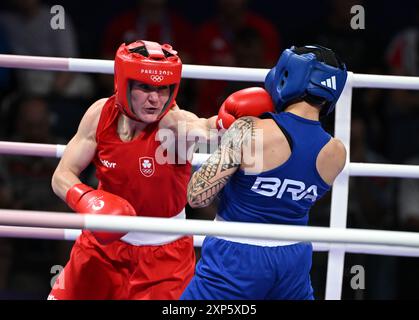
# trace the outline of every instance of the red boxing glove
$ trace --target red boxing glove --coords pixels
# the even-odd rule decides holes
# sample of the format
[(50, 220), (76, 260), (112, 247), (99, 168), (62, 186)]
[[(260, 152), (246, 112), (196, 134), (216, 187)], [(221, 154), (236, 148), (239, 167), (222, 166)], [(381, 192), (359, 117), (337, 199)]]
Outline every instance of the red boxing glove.
[[(67, 204), (75, 211), (79, 213), (102, 214), (106, 214), (128, 216), (136, 216), (135, 209), (124, 199), (111, 193), (101, 190), (96, 190), (84, 184), (76, 184), (67, 191), (66, 198)], [(108, 244), (119, 239), (127, 233), (102, 232), (92, 231), (92, 233), (100, 244)]]
[(251, 87), (236, 92), (230, 95), (223, 103), (219, 111), (217, 119), (217, 129), (228, 129), (235, 120), (244, 116), (253, 116), (257, 117), (266, 112), (273, 112), (275, 108), (271, 97), (265, 89), (258, 87)]

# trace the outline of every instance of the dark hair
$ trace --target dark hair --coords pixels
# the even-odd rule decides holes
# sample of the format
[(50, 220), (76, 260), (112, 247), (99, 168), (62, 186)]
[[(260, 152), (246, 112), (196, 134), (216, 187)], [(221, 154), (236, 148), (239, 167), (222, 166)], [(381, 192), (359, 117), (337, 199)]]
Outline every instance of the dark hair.
[(308, 53), (313, 53), (319, 61), (334, 67), (343, 69), (343, 63), (335, 52), (328, 48), (318, 45), (313, 45), (315, 46), (294, 47), (292, 51), (299, 55), (300, 55)]
[[(328, 48), (316, 44), (312, 46), (296, 47), (292, 47), (292, 51), (299, 55), (310, 53), (313, 53), (318, 61), (325, 63), (327, 65), (337, 68), (344, 69), (344, 64), (336, 54), (335, 52)], [(311, 94), (307, 94), (303, 99), (305, 101), (310, 104), (318, 106), (322, 106), (326, 101), (325, 99)]]

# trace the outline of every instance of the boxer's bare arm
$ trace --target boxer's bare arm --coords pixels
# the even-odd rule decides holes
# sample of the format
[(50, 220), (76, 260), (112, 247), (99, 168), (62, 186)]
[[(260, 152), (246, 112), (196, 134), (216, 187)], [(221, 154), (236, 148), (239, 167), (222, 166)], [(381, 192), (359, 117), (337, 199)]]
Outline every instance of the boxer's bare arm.
[(96, 131), (102, 109), (107, 99), (100, 99), (91, 105), (84, 115), (79, 125), (77, 132), (67, 145), (60, 161), (53, 175), (51, 183), (53, 190), (61, 199), (65, 200), (67, 191), (75, 184), (81, 182), (79, 178), (80, 173), (89, 165), (93, 158), (97, 147), (96, 138)]
[(159, 122), (159, 131), (158, 138), (161, 142), (163, 147), (169, 152), (177, 154), (178, 161), (192, 161), (193, 154), (196, 150), (199, 143), (206, 148), (208, 142), (218, 145), (219, 132), (216, 127), (217, 116), (214, 116), (208, 119), (204, 118), (200, 118), (191, 112), (179, 109), (177, 106), (165, 115), (165, 117)]
[(200, 118), (193, 113), (185, 110), (183, 110), (176, 106), (169, 112), (165, 116), (160, 122), (159, 127), (162, 128), (166, 128), (172, 130), (175, 134), (181, 133), (181, 130), (184, 130), (189, 136), (193, 136), (200, 139), (202, 141), (209, 141), (212, 139), (216, 139), (216, 134), (211, 135), (211, 129), (216, 133), (216, 123), (217, 115), (210, 118)]
[(317, 157), (316, 166), (319, 173), (322, 178), (327, 184), (332, 185), (335, 179), (343, 169), (345, 165), (347, 156), (345, 147), (341, 141), (333, 137), (322, 149)]
[(251, 142), (254, 135), (255, 125), (255, 118), (251, 117), (244, 117), (235, 121), (222, 137), (221, 144), (217, 151), (213, 153), (193, 175), (188, 186), (188, 202), (192, 208), (208, 206), (214, 199), (230, 178), (237, 170), (241, 166), (243, 146)]

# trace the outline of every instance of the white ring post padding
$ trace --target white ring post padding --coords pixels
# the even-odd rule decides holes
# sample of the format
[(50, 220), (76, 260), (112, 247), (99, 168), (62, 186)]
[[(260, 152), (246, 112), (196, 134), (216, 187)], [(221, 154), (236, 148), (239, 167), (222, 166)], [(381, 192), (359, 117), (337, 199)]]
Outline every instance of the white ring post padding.
[(55, 157), (57, 158), (61, 158), (63, 154), (66, 147), (66, 145), (57, 145), (56, 148)]
[(322, 227), (295, 226), (255, 223), (233, 222), (198, 220), (184, 220), (161, 218), (117, 216), (107, 215), (73, 214), (58, 212), (49, 212), (14, 210), (0, 210), (0, 225), (52, 228), (87, 229), (120, 232), (138, 231), (136, 232), (196, 235), (207, 235), (237, 237), (256, 239), (321, 242), (330, 243), (348, 243), (412, 247), (419, 248), (419, 233), (360, 229), (346, 229)]
[(74, 229), (64, 229), (64, 239), (61, 240), (76, 240), (79, 235), (81, 234), (82, 230)]
[[(345, 229), (347, 224), (347, 211), (349, 187), (349, 173), (346, 165), (344, 169), (334, 181), (332, 192), (330, 219), (330, 227), (339, 230)], [(352, 72), (348, 72), (348, 77), (345, 87), (337, 104), (335, 114), (335, 137), (341, 140), (347, 151), (347, 158), (346, 162), (349, 163), (350, 145), (351, 108), (352, 98)], [(338, 247), (335, 248), (331, 247), (329, 251), (327, 271), (325, 299), (328, 300), (332, 299), (336, 300), (341, 298), (344, 264), (345, 250)]]
[(192, 165), (195, 166), (199, 166), (207, 160), (210, 156), (210, 154), (198, 153), (194, 153), (193, 156)]

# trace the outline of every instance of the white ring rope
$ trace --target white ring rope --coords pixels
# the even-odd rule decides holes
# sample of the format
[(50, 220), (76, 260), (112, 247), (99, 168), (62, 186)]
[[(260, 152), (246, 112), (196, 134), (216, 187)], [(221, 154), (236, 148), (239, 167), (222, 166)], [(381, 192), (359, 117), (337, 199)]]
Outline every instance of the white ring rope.
[[(324, 235), (330, 236), (329, 241), (345, 238), (346, 242), (352, 239), (344, 237), (361, 233), (369, 245), (355, 243), (343, 245), (339, 244), (327, 244), (329, 252), (325, 299), (341, 299), (342, 284), (345, 252), (370, 253), (385, 253), (397, 255), (409, 255), (416, 256), (416, 248), (398, 247), (400, 239), (406, 240), (414, 235), (408, 233), (398, 232), (367, 230), (346, 230), (348, 193), (349, 189), (349, 176), (375, 176), (409, 178), (419, 178), (418, 166), (360, 163), (352, 163), (348, 161), (344, 171), (335, 181), (332, 193), (332, 203), (330, 215), (330, 228), (323, 228)], [(419, 90), (419, 77), (389, 76), (383, 75), (357, 74), (348, 71), (348, 78), (343, 92), (337, 104), (335, 118), (335, 137), (343, 142), (348, 151), (347, 157), (350, 158), (350, 132), (352, 93), (353, 88), (371, 88)], [(113, 60), (105, 60), (41, 57), (9, 55), (0, 55), (0, 67), (79, 72), (89, 72), (113, 74)], [(189, 65), (183, 65), (182, 78), (263, 82), (269, 69), (241, 68)], [(33, 144), (19, 145), (7, 142), (0, 142), (0, 153), (57, 157), (61, 157), (65, 146), (34, 146)], [(376, 236), (378, 231), (382, 237), (388, 237), (397, 242), (388, 247), (382, 244), (370, 245), (378, 240), (369, 239), (372, 235)], [(291, 226), (266, 225), (262, 239), (267, 239), (268, 232), (274, 230), (279, 231), (281, 227), (296, 228)], [(314, 235), (314, 227), (302, 227), (295, 230), (300, 236)], [(209, 156), (205, 154), (195, 154), (193, 164), (198, 166)], [(156, 231), (161, 232), (162, 228), (173, 223), (167, 219), (150, 232)], [(188, 220), (188, 227), (195, 226), (196, 221)], [(319, 239), (308, 237), (305, 241), (320, 241)], [(197, 230), (190, 230), (187, 234), (194, 234)], [(293, 233), (285, 240), (293, 240)], [(235, 236), (227, 231), (225, 235), (230, 236)], [(50, 216), (51, 222), (57, 217)], [(96, 216), (88, 219), (100, 219)], [(414, 245), (418, 239), (414, 236)], [(214, 222), (207, 222), (215, 225)], [(290, 230), (289, 228), (280, 231)]]
[[(0, 54), (0, 67), (20, 68), (45, 70), (98, 73), (113, 74), (114, 70), (114, 60), (85, 59), (30, 56)], [(183, 64), (182, 78), (221, 80), (242, 81), (263, 82), (269, 69), (247, 68), (225, 67)], [(394, 76), (365, 74), (353, 74), (350, 85), (353, 87), (362, 88), (413, 89), (419, 90), (419, 77)]]
[[(19, 68), (44, 70), (63, 71), (113, 74), (114, 70), (114, 60), (108, 60), (88, 59), (68, 58), (46, 57), (28, 56), (0, 54), (0, 67)], [(185, 78), (223, 80), (247, 81), (262, 82), (268, 71), (267, 69), (249, 68), (237, 68), (199, 65), (192, 65), (184, 64), (182, 70), (182, 77)]]
[(419, 165), (406, 165), (386, 164), (364, 163), (349, 163), (349, 176), (368, 176), (383, 177), (406, 178), (414, 178), (419, 179)]
[[(349, 176), (377, 176), (386, 177), (409, 178), (419, 178), (419, 165), (404, 165), (386, 164), (364, 163), (349, 163), (345, 170), (349, 170)], [(51, 157), (55, 157), (60, 158), (62, 155), (66, 146), (63, 145), (28, 143), (14, 142), (0, 141), (0, 154), (8, 154), (32, 156)], [(202, 153), (194, 153), (192, 164), (198, 166), (202, 164), (211, 155)]]
[[(347, 253), (368, 254), (378, 255), (397, 256), (419, 257), (419, 248), (414, 248), (399, 246), (373, 245), (364, 244), (342, 243), (333, 244), (321, 242), (312, 242), (314, 252), (328, 252), (333, 247), (343, 248)], [(0, 237), (7, 238), (23, 238), (36, 239), (63, 240), (74, 241), (81, 234), (81, 230), (75, 229), (40, 228), (32, 227), (0, 226)], [(194, 235), (194, 247), (201, 247), (205, 236), (198, 235)]]
[(0, 210), (0, 225), (49, 228), (103, 230), (101, 231), (126, 232), (133, 231), (151, 233), (157, 232), (170, 234), (201, 235), (206, 235), (236, 237), (255, 239), (305, 241), (332, 243), (342, 243), (365, 244), (419, 248), (419, 233), (410, 232), (388, 231), (361, 229), (346, 229), (322, 227), (298, 226), (256, 223), (172, 219), (162, 218), (115, 216), (109, 215), (71, 214), (59, 212), (24, 211), (20, 210)]

